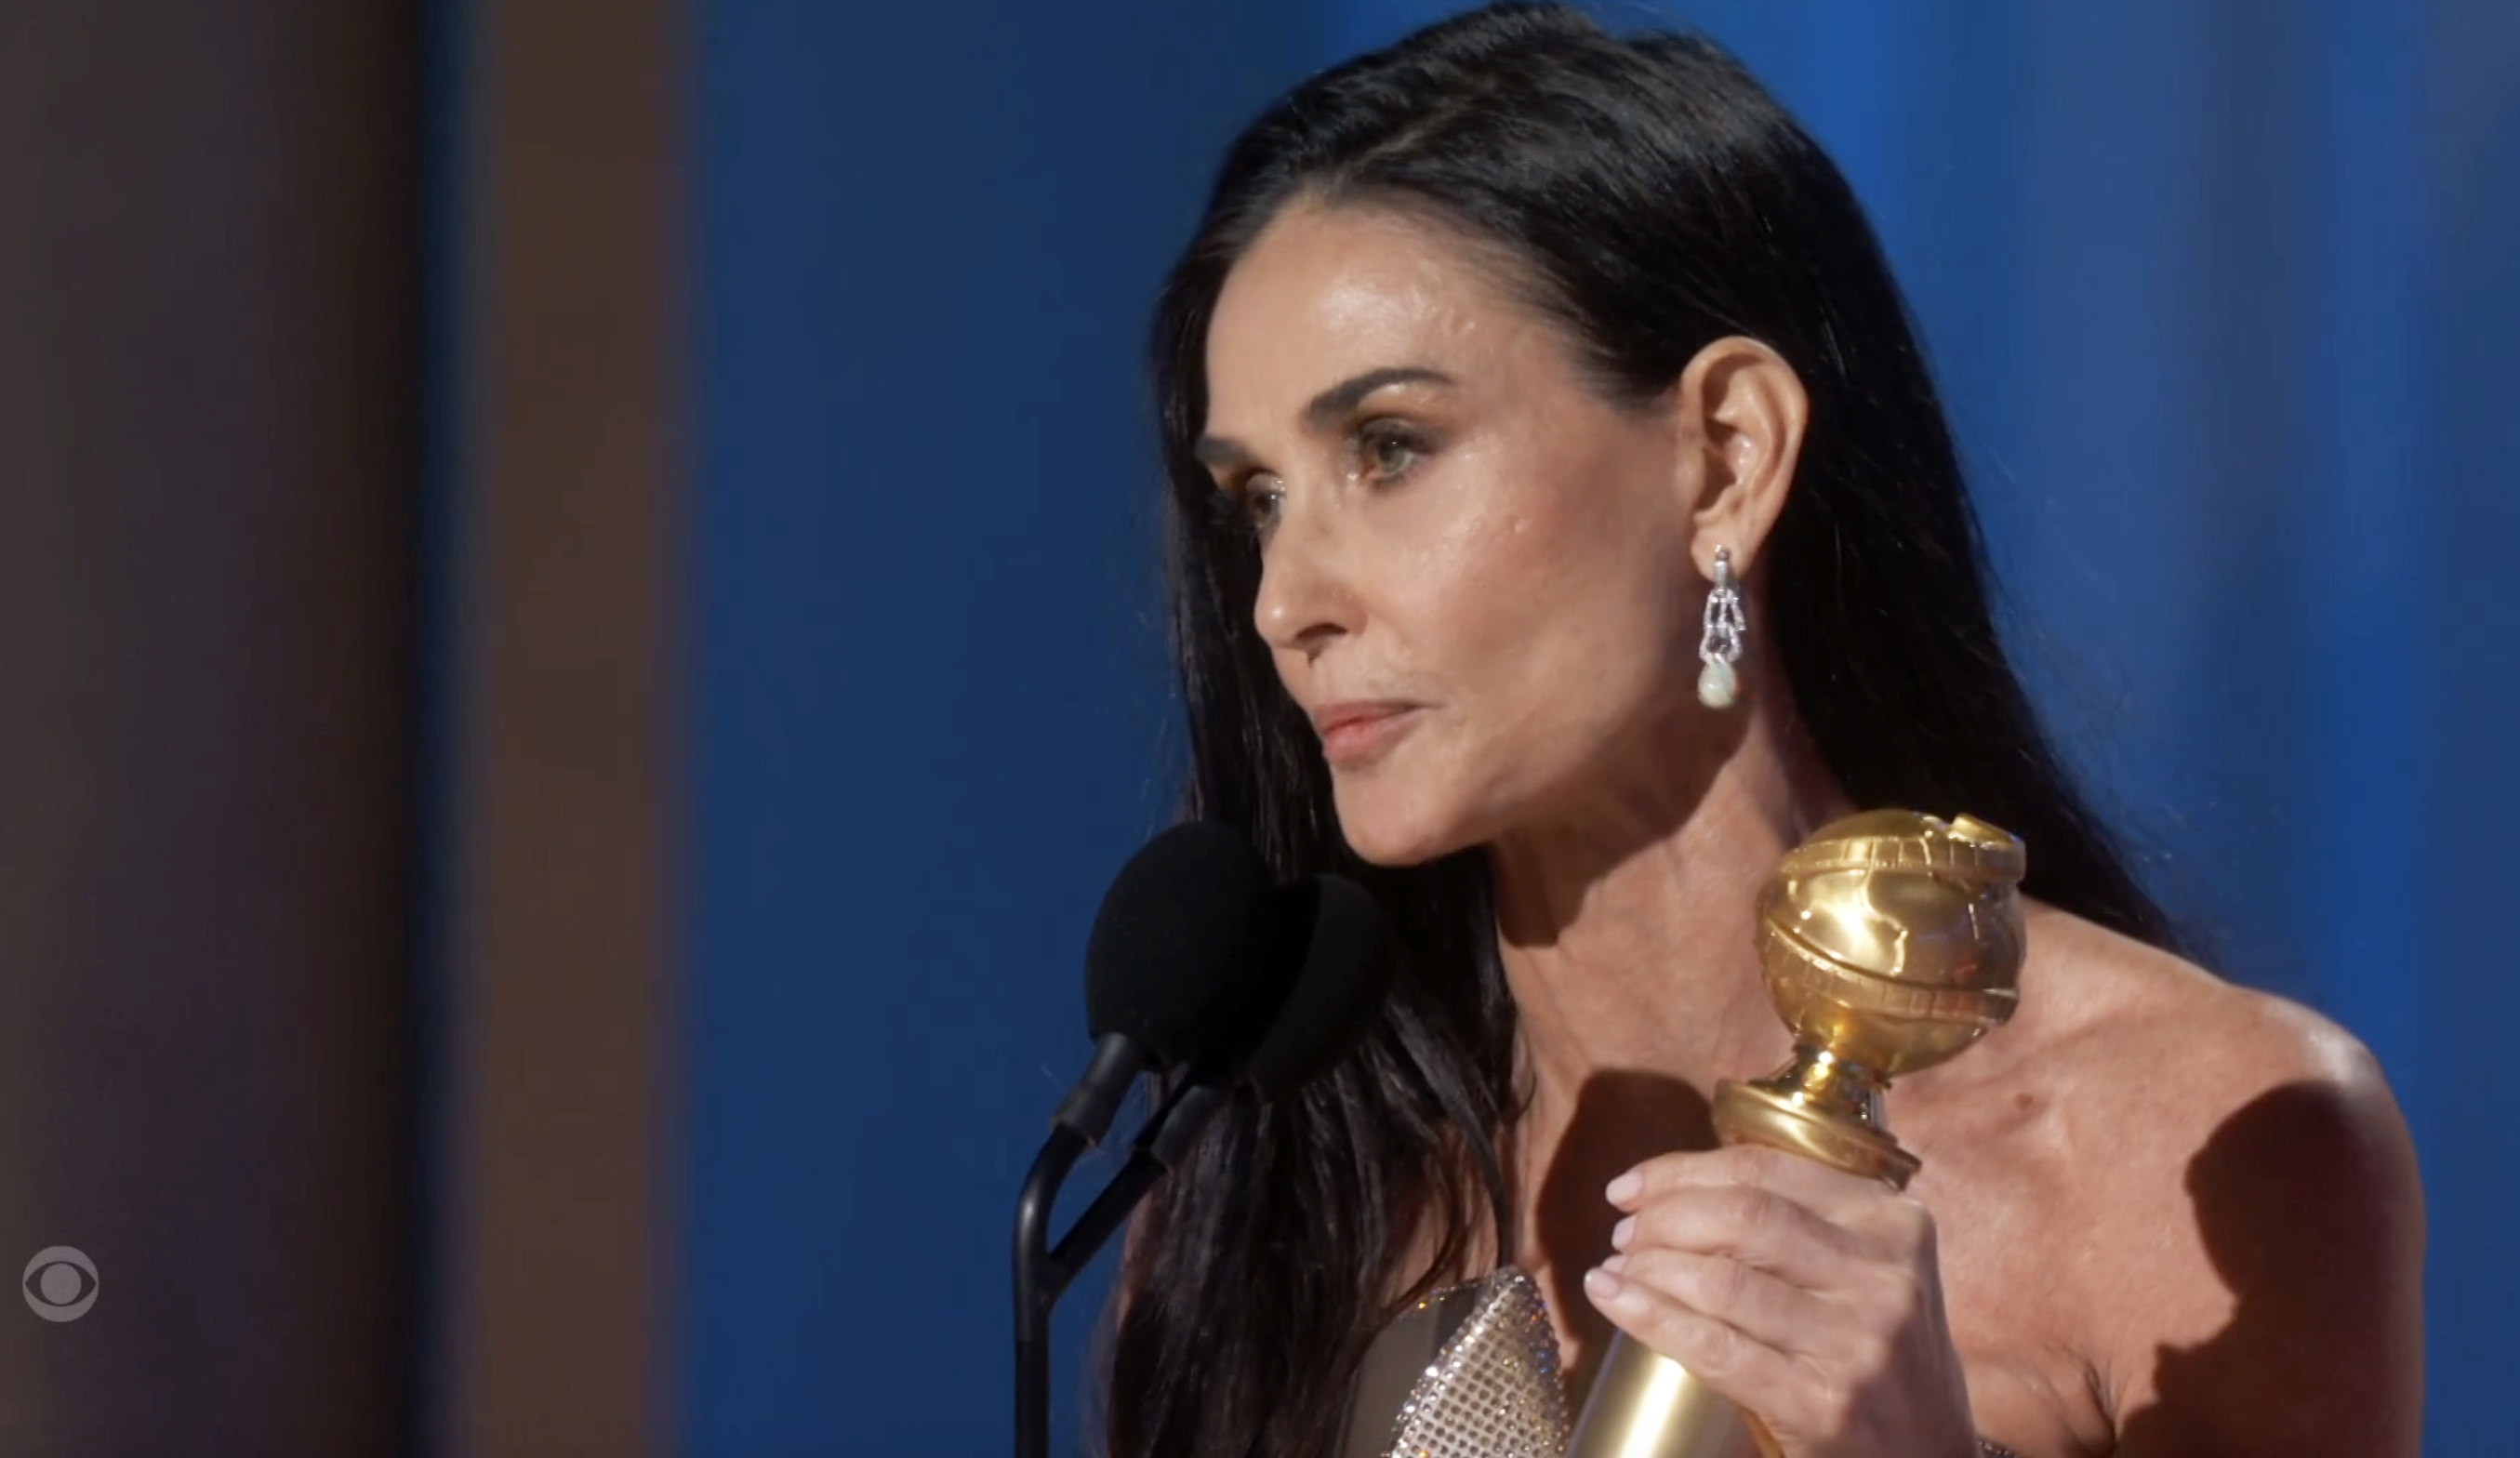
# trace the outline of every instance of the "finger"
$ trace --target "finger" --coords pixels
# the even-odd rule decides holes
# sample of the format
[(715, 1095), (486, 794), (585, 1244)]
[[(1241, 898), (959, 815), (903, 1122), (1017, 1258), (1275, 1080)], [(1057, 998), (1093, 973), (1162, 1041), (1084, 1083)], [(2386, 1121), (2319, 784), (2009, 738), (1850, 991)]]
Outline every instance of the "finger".
[(1842, 1223), (1898, 1196), (1887, 1184), (1871, 1177), (1848, 1173), (1804, 1157), (1761, 1146), (1736, 1146), (1718, 1150), (1668, 1155), (1644, 1162), (1611, 1182), (1604, 1193), (1613, 1206), (1631, 1211), (1643, 1202), (1673, 1190), (1745, 1185), (1772, 1191), (1801, 1205), (1824, 1218)]
[(1747, 1264), (1808, 1290), (1831, 1290), (1845, 1285), (1861, 1265), (1881, 1261), (1897, 1253), (1868, 1231), (1837, 1226), (1782, 1195), (1751, 1185), (1690, 1187), (1666, 1191), (1618, 1223), (1612, 1231), (1613, 1249), (1632, 1253), (1658, 1247), (1698, 1255), (1724, 1257)]
[(1660, 1248), (1649, 1248), (1611, 1257), (1603, 1268), (1624, 1282), (1640, 1286), (1696, 1313), (1730, 1326), (1752, 1340), (1782, 1352), (1811, 1355), (1807, 1337), (1826, 1332), (1837, 1319), (1828, 1303), (1809, 1291), (1738, 1260)]
[(1772, 1149), (1745, 1147), (1719, 1151), (1669, 1156), (1648, 1162), (1612, 1183), (1608, 1190), (1614, 1206), (1631, 1211), (1679, 1192), (1750, 1188), (1778, 1194), (1836, 1228), (1858, 1238), (1850, 1249), (1868, 1257), (1905, 1263), (1931, 1250), (1934, 1226), (1922, 1203), (1883, 1182), (1820, 1165), (1815, 1162)]
[(1584, 1277), (1586, 1295), (1603, 1314), (1631, 1338), (1682, 1365), (1729, 1399), (1749, 1411), (1768, 1411), (1797, 1376), (1795, 1359), (1704, 1313), (1687, 1307), (1640, 1282), (1598, 1267)]

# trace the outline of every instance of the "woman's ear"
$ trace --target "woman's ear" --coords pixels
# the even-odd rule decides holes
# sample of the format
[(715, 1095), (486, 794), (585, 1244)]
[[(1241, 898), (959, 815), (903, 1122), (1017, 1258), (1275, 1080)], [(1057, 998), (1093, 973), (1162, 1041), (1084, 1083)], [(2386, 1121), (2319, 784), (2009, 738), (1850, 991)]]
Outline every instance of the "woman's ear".
[(1676, 387), (1677, 421), (1693, 492), (1691, 556), (1700, 574), (1712, 581), (1717, 548), (1728, 548), (1735, 575), (1747, 576), (1787, 497), (1808, 421), (1809, 399), (1796, 373), (1773, 347), (1748, 337), (1731, 336), (1710, 342), (1688, 362)]

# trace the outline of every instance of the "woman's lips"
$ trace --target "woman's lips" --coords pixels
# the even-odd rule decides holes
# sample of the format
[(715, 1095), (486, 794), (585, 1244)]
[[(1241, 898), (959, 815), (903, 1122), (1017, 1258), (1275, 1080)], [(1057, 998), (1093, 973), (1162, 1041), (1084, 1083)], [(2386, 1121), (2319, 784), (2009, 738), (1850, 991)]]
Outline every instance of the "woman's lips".
[(1321, 731), (1325, 756), (1333, 766), (1354, 767), (1377, 758), (1415, 727), (1419, 715), (1415, 706), (1394, 706), (1354, 712), (1340, 712), (1330, 717), (1330, 722)]

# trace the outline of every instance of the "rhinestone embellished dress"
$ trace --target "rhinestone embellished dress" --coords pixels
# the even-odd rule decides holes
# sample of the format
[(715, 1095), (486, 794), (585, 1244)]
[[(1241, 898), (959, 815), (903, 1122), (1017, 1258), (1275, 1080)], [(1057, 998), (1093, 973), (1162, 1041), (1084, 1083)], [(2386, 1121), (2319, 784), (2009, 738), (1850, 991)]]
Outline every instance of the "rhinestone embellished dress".
[[(1562, 1458), (1571, 1432), (1554, 1337), (1542, 1294), (1526, 1274), (1508, 1266), (1480, 1281), (1434, 1292), (1393, 1320), (1370, 1345), (1352, 1391), (1340, 1458)], [(2018, 1458), (2010, 1450), (1980, 1438), (1983, 1458)]]

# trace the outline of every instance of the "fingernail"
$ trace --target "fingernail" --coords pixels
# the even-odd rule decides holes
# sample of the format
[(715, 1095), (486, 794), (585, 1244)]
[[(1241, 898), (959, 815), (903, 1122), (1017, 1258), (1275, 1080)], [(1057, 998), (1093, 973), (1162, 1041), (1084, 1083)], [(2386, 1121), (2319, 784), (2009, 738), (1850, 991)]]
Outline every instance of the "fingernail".
[(1587, 1294), (1598, 1302), (1609, 1303), (1619, 1301), (1626, 1290), (1626, 1285), (1618, 1276), (1601, 1267), (1598, 1267), (1585, 1274), (1584, 1283)]
[(1623, 1204), (1637, 1196), (1642, 1191), (1642, 1177), (1632, 1170), (1614, 1179), (1606, 1189), (1606, 1197), (1612, 1204)]
[(1610, 1256), (1601, 1263), (1600, 1269), (1607, 1271), (1614, 1274), (1623, 1275), (1625, 1267), (1625, 1255), (1621, 1253)]
[(1623, 1218), (1615, 1225), (1611, 1234), (1611, 1243), (1616, 1250), (1624, 1251), (1630, 1242), (1636, 1222), (1635, 1216), (1631, 1215)]

